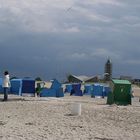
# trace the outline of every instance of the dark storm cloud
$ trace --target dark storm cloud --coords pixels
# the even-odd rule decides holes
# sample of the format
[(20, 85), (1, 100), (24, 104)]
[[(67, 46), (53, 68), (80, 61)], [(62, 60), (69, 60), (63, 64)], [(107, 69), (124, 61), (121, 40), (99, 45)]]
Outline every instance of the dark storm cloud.
[(40, 76), (49, 79), (56, 77), (63, 79), (67, 73), (90, 75), (102, 74), (104, 71), (104, 67), (107, 57), (111, 57), (113, 64), (113, 72), (114, 76), (125, 75), (133, 75), (134, 77), (139, 76), (139, 72), (135, 67), (140, 67), (140, 58), (139, 54), (140, 50), (139, 46), (140, 42), (139, 38), (140, 34), (140, 2), (137, 0), (132, 1), (128, 0), (124, 1), (118, 0), (97, 0), (93, 1), (89, 0), (85, 1), (77, 0), (37, 0), (20, 1), (20, 4), (17, 0), (13, 1), (7, 0), (0, 5), (0, 46), (1, 50), (0, 55), (0, 62), (1, 66), (0, 70), (9, 69), (13, 75), (24, 76), (34, 76), (32, 77)]

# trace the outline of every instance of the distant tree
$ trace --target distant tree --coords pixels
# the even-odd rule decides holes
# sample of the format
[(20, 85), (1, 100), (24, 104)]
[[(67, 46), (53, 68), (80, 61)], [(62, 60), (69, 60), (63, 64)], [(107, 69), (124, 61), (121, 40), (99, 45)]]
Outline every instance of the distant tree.
[(66, 74), (67, 80), (67, 82), (70, 82), (71, 80), (72, 75), (70, 74)]
[(43, 80), (39, 77), (37, 77), (36, 76), (35, 81), (41, 81)]

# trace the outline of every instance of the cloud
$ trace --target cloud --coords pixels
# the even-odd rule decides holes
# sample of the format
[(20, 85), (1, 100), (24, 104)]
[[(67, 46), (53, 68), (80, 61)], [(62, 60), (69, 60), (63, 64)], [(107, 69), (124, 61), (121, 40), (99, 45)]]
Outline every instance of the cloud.
[(117, 60), (121, 59), (121, 55), (116, 52), (114, 52), (110, 51), (105, 48), (101, 48), (97, 49), (91, 53), (91, 56), (101, 58), (105, 58), (109, 57), (115, 59), (113, 60)]
[(79, 61), (80, 59), (80, 61), (83, 60), (87, 59), (87, 54), (83, 53), (74, 53), (66, 57), (69, 58), (67, 59)]
[(90, 1), (92, 0), (88, 0), (81, 2), (85, 5), (89, 5), (88, 6), (92, 4), (97, 5), (101, 4), (112, 5), (118, 5), (119, 6), (124, 5), (122, 3), (117, 0), (98, 0)]
[[(79, 20), (82, 20), (83, 16), (86, 20), (90, 20), (102, 22), (109, 22), (110, 18), (107, 17), (92, 11), (87, 8), (87, 4), (92, 4), (94, 8), (94, 5), (102, 3), (103, 4), (115, 4), (118, 2), (110, 0), (105, 1), (101, 0), (97, 1), (88, 1), (84, 2), (76, 0), (70, 1), (72, 0), (45, 0), (47, 1), (41, 0), (21, 0), (20, 2), (17, 0), (9, 1), (11, 0), (5, 0), (1, 5), (1, 9), (2, 13), (0, 14), (2, 23), (6, 23), (15, 24), (19, 31), (19, 29), (27, 32), (52, 32), (69, 31), (70, 27), (72, 29), (76, 27), (78, 30), (76, 31), (80, 31), (76, 25), (79, 25), (80, 26)], [(71, 8), (71, 10), (67, 11), (68, 8)], [(74, 24), (75, 26), (73, 26), (70, 24)], [(7, 16), (4, 15), (7, 14)], [(81, 19), (78, 18), (80, 17)]]
[[(30, 1), (25, 0), (21, 0), (20, 2), (17, 0), (9, 1), (11, 0), (6, 0), (1, 4), (0, 13), (0, 17), (1, 23), (5, 24), (9, 24), (4, 28), (10, 27), (21, 32), (36, 33), (46, 33), (73, 32), (81, 32), (79, 31), (86, 32), (91, 31), (96, 32), (100, 31), (102, 32), (105, 30), (114, 30), (122, 32), (122, 28), (129, 26), (125, 24), (131, 24), (131, 26), (135, 26), (135, 28), (139, 28), (138, 24), (140, 19), (137, 15), (136, 13), (135, 16), (133, 10), (129, 12), (127, 8), (128, 8), (127, 2), (125, 3), (120, 1), (114, 0), (97, 0), (93, 1), (89, 0), (85, 1), (73, 0), (28, 0)], [(70, 8), (69, 12), (66, 10)], [(3, 28), (3, 25), (0, 26), (1, 27)]]
[(74, 32), (75, 33), (81, 31), (76, 27), (72, 27), (68, 29), (65, 30), (68, 32)]
[(130, 65), (140, 65), (140, 61), (139, 60), (135, 60), (134, 59), (130, 60), (127, 60), (126, 63)]

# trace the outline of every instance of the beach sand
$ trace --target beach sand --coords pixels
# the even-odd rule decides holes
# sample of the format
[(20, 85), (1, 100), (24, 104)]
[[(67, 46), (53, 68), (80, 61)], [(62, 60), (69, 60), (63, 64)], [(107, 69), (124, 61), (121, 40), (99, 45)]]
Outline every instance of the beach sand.
[[(68, 94), (63, 98), (55, 98), (23, 97), (9, 95), (9, 102), (4, 102), (0, 101), (0, 140), (140, 140), (140, 103), (137, 98), (133, 98), (132, 105), (124, 106), (110, 105), (112, 106), (106, 105), (106, 99), (91, 98), (90, 96), (76, 97), (78, 96), (69, 96)], [(76, 116), (72, 115), (72, 105), (75, 103), (81, 103), (81, 116)], [(0, 97), (2, 100), (2, 95)]]

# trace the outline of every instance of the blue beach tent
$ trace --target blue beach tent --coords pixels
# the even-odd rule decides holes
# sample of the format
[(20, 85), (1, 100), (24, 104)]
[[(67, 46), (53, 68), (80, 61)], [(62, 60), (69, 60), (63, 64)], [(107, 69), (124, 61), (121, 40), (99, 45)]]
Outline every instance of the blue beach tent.
[(55, 79), (50, 81), (52, 81), (52, 84), (50, 88), (48, 89), (49, 88), (44, 88), (41, 90), (40, 97), (64, 97), (63, 88), (61, 87), (61, 83), (60, 83)]
[(11, 81), (11, 85), (10, 92), (13, 94), (22, 96), (24, 94), (29, 94), (33, 96), (35, 95), (35, 81), (36, 80), (32, 79), (27, 78), (29, 79), (23, 78), (25, 79), (12, 79)]
[(106, 97), (107, 97), (110, 92), (111, 92), (111, 88), (108, 86), (104, 86), (103, 89), (103, 96)]
[(93, 85), (89, 84), (86, 84), (84, 87), (84, 95), (91, 95), (93, 91)]
[(72, 89), (72, 84), (67, 84), (65, 90), (65, 92), (71, 93)]
[(58, 80), (54, 79), (52, 81), (51, 89), (55, 89), (56, 91), (56, 97), (64, 97), (64, 93), (63, 90), (62, 85)]
[(11, 94), (19, 95), (22, 96), (22, 79), (12, 79), (11, 82), (11, 86), (10, 90)]
[(25, 93), (35, 95), (35, 80), (33, 79), (28, 78), (24, 78), (23, 80), (22, 78), (22, 93)]
[(73, 84), (72, 86), (72, 90), (70, 94), (71, 95), (79, 96), (83, 96), (83, 94), (81, 88), (81, 84)]
[(40, 93), (40, 97), (56, 97), (56, 90), (54, 89), (43, 88)]
[(56, 90), (56, 97), (64, 97), (64, 95), (63, 88), (58, 88), (60, 89)]
[(98, 84), (94, 84), (93, 87), (92, 97), (97, 97), (95, 96), (99, 97), (103, 97), (103, 85)]
[(56, 89), (56, 90), (60, 88), (61, 88), (61, 83), (58, 82), (58, 80), (54, 79), (50, 81), (52, 81), (51, 89)]
[(81, 90), (81, 84), (73, 84), (72, 86), (75, 91), (77, 91)]
[(0, 78), (0, 93), (3, 93), (2, 80), (2, 78)]

